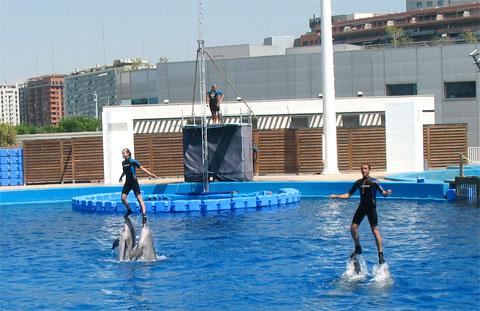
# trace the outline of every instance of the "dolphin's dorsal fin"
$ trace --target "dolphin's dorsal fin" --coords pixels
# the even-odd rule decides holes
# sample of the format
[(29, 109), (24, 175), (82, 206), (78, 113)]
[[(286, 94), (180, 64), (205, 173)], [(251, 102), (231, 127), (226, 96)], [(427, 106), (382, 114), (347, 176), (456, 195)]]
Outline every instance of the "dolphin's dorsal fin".
[(112, 250), (119, 246), (119, 238), (115, 239), (112, 245)]

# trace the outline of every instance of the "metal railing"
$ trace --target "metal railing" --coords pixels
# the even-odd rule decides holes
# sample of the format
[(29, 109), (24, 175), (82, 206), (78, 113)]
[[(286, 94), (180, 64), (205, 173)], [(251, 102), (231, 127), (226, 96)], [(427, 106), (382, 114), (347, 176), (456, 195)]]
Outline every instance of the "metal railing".
[(455, 180), (456, 189), (457, 201), (461, 201), (469, 203), (480, 207), (480, 177), (476, 176), (470, 176), (466, 177), (456, 177)]
[(467, 156), (468, 160), (468, 164), (480, 164), (480, 147), (468, 147), (468, 151)]

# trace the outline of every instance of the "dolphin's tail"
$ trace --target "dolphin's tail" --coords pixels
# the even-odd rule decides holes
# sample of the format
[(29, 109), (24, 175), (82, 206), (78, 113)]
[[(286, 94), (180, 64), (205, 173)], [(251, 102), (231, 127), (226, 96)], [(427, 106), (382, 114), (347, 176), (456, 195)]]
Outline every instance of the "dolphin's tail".
[(119, 238), (118, 238), (115, 240), (114, 241), (112, 245), (112, 250), (118, 247), (119, 245)]

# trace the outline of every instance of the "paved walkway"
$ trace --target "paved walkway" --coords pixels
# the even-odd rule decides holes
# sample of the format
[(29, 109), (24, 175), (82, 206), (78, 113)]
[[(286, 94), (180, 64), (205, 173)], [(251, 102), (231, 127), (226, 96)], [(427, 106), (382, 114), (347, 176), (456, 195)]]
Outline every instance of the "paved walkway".
[[(354, 173), (330, 174), (326, 175), (318, 174), (313, 175), (311, 174), (299, 174), (301, 175), (293, 174), (269, 175), (255, 176), (253, 181), (352, 181), (361, 178), (361, 173)], [(78, 183), (74, 184), (70, 183), (64, 184), (46, 184), (22, 186), (4, 186), (0, 187), (0, 190), (38, 189), (66, 187), (86, 187), (99, 185), (103, 185), (103, 183)], [(179, 177), (177, 178), (168, 178), (150, 179), (142, 178), (139, 180), (141, 184), (157, 184), (176, 183), (180, 183), (184, 181), (183, 177)], [(373, 171), (372, 176), (381, 180), (386, 175), (386, 171)]]

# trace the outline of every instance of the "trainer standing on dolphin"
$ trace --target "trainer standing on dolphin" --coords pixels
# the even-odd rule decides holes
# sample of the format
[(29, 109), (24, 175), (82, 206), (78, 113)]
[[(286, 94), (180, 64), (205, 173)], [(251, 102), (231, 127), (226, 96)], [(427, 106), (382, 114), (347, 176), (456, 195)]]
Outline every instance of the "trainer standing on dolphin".
[(140, 206), (141, 206), (142, 216), (142, 223), (145, 224), (147, 220), (145, 204), (144, 204), (136, 174), (136, 168), (138, 168), (153, 178), (157, 178), (157, 176), (146, 169), (136, 160), (131, 157), (131, 151), (127, 148), (122, 149), (122, 156), (125, 160), (122, 162), (123, 172), (119, 180), (121, 182), (124, 175), (126, 176), (125, 184), (124, 185), (122, 191), (121, 199), (127, 210), (124, 216), (126, 219), (132, 212), (127, 199), (128, 193), (133, 190)]
[(379, 183), (377, 179), (370, 177), (370, 164), (364, 162), (361, 166), (361, 171), (363, 178), (356, 181), (348, 192), (340, 195), (334, 194), (329, 195), (331, 199), (339, 198), (340, 199), (347, 199), (358, 189), (360, 189), (360, 203), (352, 221), (351, 228), (351, 234), (355, 244), (355, 251), (349, 256), (354, 260), (356, 255), (363, 254), (359, 240), (358, 228), (365, 216), (367, 216), (371, 227), (372, 233), (374, 234), (378, 251), (379, 264), (385, 263), (382, 246), (382, 240), (378, 226), (378, 221), (376, 209), (376, 191), (380, 191), (385, 198), (393, 192), (390, 190), (384, 190)]

